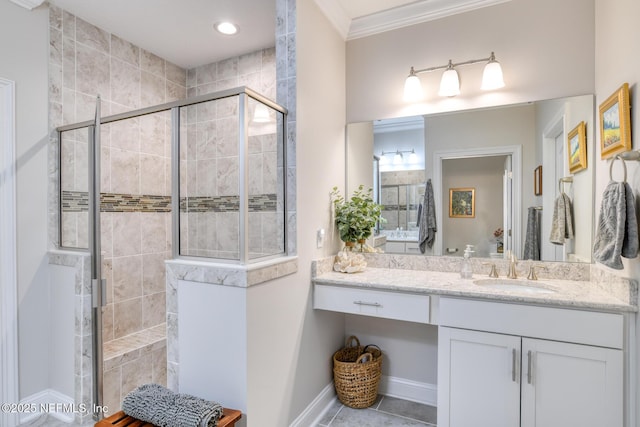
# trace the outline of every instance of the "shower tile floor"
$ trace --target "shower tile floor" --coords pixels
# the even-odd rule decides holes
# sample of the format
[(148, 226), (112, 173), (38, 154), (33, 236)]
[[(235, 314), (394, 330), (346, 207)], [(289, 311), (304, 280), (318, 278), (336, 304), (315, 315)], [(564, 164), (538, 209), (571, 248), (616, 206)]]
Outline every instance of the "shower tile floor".
[[(330, 407), (316, 426), (317, 427), (436, 427), (436, 407), (385, 396), (379, 396), (373, 407), (365, 409), (355, 409), (347, 407), (337, 401)], [(20, 425), (19, 427), (87, 427), (94, 426), (93, 422), (86, 424), (71, 424), (58, 420), (50, 415), (44, 415), (35, 420)]]
[(362, 409), (356, 409), (350, 408), (337, 401), (327, 411), (315, 427), (376, 427), (399, 426), (406, 427), (436, 427), (436, 407), (385, 396), (378, 396), (377, 400), (370, 408)]

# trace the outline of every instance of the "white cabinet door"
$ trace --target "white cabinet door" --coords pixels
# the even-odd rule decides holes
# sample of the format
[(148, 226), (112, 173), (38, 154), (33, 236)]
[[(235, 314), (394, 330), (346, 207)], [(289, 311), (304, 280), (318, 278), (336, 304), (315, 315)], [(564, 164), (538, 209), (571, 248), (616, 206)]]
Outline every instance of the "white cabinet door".
[(551, 341), (522, 338), (522, 427), (565, 427), (570, 426), (591, 427), (623, 427), (623, 355), (621, 350)]
[(440, 327), (438, 342), (438, 408), (437, 423), (438, 427), (463, 427), (476, 426), (509, 427), (519, 426), (520, 420), (520, 359), (521, 337), (515, 336)]

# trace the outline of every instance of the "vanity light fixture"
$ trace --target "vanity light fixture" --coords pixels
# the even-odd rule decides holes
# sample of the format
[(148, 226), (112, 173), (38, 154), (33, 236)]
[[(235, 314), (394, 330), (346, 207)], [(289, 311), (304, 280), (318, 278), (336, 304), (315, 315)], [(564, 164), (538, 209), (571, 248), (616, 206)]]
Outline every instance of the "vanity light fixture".
[(407, 102), (417, 102), (423, 98), (423, 90), (419, 79), (418, 74), (441, 70), (445, 70), (442, 76), (438, 94), (441, 96), (456, 96), (460, 94), (460, 85), (459, 76), (456, 67), (486, 62), (483, 75), (481, 90), (494, 90), (505, 86), (500, 62), (496, 61), (494, 51), (488, 58), (476, 59), (455, 63), (450, 60), (447, 65), (431, 67), (417, 70), (412, 66), (408, 77), (405, 82), (403, 99)]
[(388, 152), (383, 151), (381, 152), (380, 161), (381, 164), (387, 164), (388, 155), (393, 155), (393, 159), (392, 164), (397, 165), (404, 163), (404, 158), (403, 153), (410, 153), (408, 163), (417, 163), (419, 157), (415, 153), (414, 149), (410, 150), (406, 150), (386, 151)]

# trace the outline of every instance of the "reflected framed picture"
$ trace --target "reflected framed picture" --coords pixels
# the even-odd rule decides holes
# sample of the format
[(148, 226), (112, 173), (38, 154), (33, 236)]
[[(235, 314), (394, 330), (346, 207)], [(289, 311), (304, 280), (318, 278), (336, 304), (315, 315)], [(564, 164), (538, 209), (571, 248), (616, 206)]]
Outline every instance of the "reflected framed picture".
[(631, 150), (630, 108), (629, 101), (629, 83), (625, 83), (599, 106), (600, 143), (601, 149), (601, 159), (607, 159), (612, 157), (621, 152), (627, 151)]
[(542, 165), (540, 165), (534, 169), (534, 195), (538, 196), (542, 195)]
[(577, 126), (568, 133), (567, 143), (568, 163), (570, 173), (575, 173), (587, 168), (586, 143), (586, 126), (584, 121), (581, 121)]
[(475, 218), (475, 188), (450, 188), (449, 193), (449, 217), (454, 218)]

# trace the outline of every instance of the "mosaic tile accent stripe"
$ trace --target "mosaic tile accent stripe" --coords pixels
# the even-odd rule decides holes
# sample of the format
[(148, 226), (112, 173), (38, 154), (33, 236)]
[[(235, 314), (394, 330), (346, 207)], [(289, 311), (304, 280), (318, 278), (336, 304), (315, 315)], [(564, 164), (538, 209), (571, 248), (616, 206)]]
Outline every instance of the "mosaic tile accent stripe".
[[(239, 196), (203, 197), (197, 196), (195, 197), (181, 198), (180, 203), (180, 210), (184, 212), (237, 212), (239, 209)], [(249, 212), (276, 211), (277, 202), (277, 198), (276, 194), (265, 194), (249, 196)]]
[[(139, 195), (105, 193), (101, 193), (101, 212), (171, 212), (171, 196)], [(239, 196), (230, 196), (212, 197), (199, 196), (195, 197), (180, 198), (180, 212), (237, 212), (239, 208)], [(88, 212), (88, 192), (62, 191), (62, 202), (63, 212)], [(249, 212), (272, 212), (277, 210), (277, 194), (264, 194), (249, 196)]]

